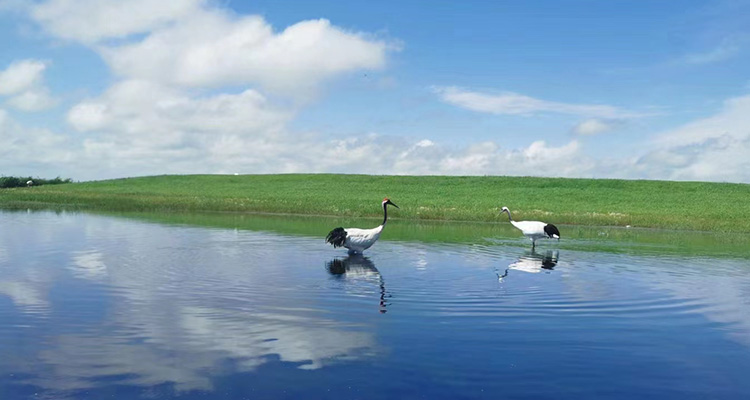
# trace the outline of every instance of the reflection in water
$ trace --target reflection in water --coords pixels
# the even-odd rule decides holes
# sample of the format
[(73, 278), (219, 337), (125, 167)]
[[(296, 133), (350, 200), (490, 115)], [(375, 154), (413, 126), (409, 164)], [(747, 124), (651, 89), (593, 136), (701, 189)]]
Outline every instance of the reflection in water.
[[(286, 290), (287, 276), (281, 266), (301, 264), (296, 254), (278, 251), (270, 264), (267, 250), (277, 237), (244, 232), (210, 231), (118, 222), (107, 218), (80, 216), (72, 227), (57, 220), (34, 220), (11, 232), (0, 230), (0, 262), (0, 320), (16, 322), (0, 324), (0, 348), (6, 349), (0, 362), (0, 378), (12, 376), (18, 383), (52, 391), (51, 398), (62, 398), (65, 391), (90, 390), (111, 384), (150, 387), (170, 383), (176, 392), (214, 389), (214, 379), (230, 370), (237, 373), (253, 371), (270, 362), (288, 363), (300, 370), (314, 370), (339, 363), (372, 357), (379, 351), (369, 325), (319, 312), (315, 302), (322, 298), (313, 285), (305, 284)], [(294, 278), (320, 281), (319, 272), (311, 270)], [(11, 336), (25, 345), (9, 345)], [(5, 389), (0, 379), (0, 394)], [(36, 347), (27, 343), (45, 343)]]
[(544, 271), (552, 271), (557, 264), (559, 259), (559, 251), (555, 250), (548, 250), (543, 254), (538, 253), (533, 249), (530, 251), (523, 255), (515, 262), (509, 265), (502, 274), (496, 272), (500, 281), (504, 278), (508, 276), (510, 270), (516, 270), (531, 273), (538, 273)]
[[(158, 318), (132, 315), (131, 326), (122, 326), (120, 336), (98, 330), (93, 334), (77, 333), (57, 335), (46, 349), (39, 352), (34, 362), (41, 361), (51, 373), (31, 377), (24, 382), (57, 391), (96, 388), (105, 376), (119, 383), (146, 387), (171, 382), (177, 392), (196, 390), (212, 390), (214, 375), (206, 371), (215, 371), (217, 366), (230, 362), (236, 372), (253, 371), (273, 359), (294, 364), (298, 369), (313, 370), (337, 363), (372, 356), (374, 343), (372, 335), (366, 332), (359, 332), (335, 320), (290, 315), (236, 311), (213, 307), (184, 306), (176, 308), (174, 316)], [(29, 373), (35, 371), (36, 365), (29, 361), (22, 371)], [(115, 321), (122, 325), (125, 321)]]
[(369, 281), (378, 285), (380, 292), (379, 313), (386, 313), (388, 304), (385, 299), (392, 296), (386, 292), (384, 281), (381, 274), (370, 259), (360, 254), (352, 254), (345, 258), (335, 258), (326, 264), (326, 269), (330, 274), (343, 279), (363, 281)]
[[(0, 213), (0, 399), (163, 398), (392, 398), (395, 393), (434, 399), (515, 397), (575, 399), (594, 398), (602, 393), (621, 393), (621, 398), (750, 398), (750, 382), (744, 377), (750, 366), (750, 273), (745, 260), (703, 259), (566, 250), (562, 264), (557, 252), (531, 252), (508, 246), (441, 246), (384, 242), (372, 258), (388, 274), (390, 291), (397, 290), (399, 305), (395, 316), (380, 272), (369, 258), (357, 256), (333, 259), (316, 237), (287, 236), (269, 233), (161, 225), (79, 214), (10, 214)], [(495, 264), (512, 277), (500, 286), (486, 276)], [(384, 316), (372, 312), (378, 297), (380, 311), (392, 311)]]

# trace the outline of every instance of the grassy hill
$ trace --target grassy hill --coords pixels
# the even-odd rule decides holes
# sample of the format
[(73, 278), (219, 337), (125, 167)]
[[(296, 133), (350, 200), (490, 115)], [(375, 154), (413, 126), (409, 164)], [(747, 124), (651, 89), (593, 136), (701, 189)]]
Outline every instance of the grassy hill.
[(381, 216), (380, 202), (386, 195), (402, 208), (393, 212), (392, 216), (400, 219), (498, 221), (500, 207), (508, 205), (517, 220), (534, 219), (560, 224), (625, 226), (733, 232), (750, 232), (750, 185), (719, 183), (512, 177), (380, 176), (321, 174), (287, 174), (283, 175), (191, 175), (142, 177), (38, 187), (5, 189), (0, 190), (0, 208), (26, 207), (92, 209), (119, 211), (216, 211), (282, 213), (316, 215), (336, 215), (350, 217), (377, 217)]

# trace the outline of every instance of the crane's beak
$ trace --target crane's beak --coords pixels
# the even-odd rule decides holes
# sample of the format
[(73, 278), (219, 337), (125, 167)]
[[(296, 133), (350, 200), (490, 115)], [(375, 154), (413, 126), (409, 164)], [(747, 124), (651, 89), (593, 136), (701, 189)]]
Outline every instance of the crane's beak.
[(397, 208), (399, 208), (398, 206), (389, 200), (387, 203), (388, 204), (389, 204)]

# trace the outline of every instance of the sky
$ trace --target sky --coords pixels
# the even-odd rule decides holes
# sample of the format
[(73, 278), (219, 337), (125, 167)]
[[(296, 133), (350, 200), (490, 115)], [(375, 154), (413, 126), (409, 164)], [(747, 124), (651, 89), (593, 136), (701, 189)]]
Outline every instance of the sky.
[(750, 15), (750, 0), (664, 1), (383, 1), (95, 0), (0, 1), (0, 174), (93, 180), (145, 175), (209, 173), (235, 174), (317, 172), (425, 175), (501, 175), (750, 182)]

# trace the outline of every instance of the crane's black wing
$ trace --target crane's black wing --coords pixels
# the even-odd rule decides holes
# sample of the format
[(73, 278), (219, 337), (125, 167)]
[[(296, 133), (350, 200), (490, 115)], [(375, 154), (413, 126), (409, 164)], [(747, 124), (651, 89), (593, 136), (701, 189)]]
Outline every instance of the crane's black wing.
[(346, 241), (347, 233), (343, 227), (338, 227), (329, 232), (326, 238), (326, 243), (333, 244), (334, 248), (339, 247), (343, 247)]
[(547, 236), (551, 238), (560, 238), (560, 233), (557, 227), (552, 224), (548, 224), (544, 226), (544, 231)]

